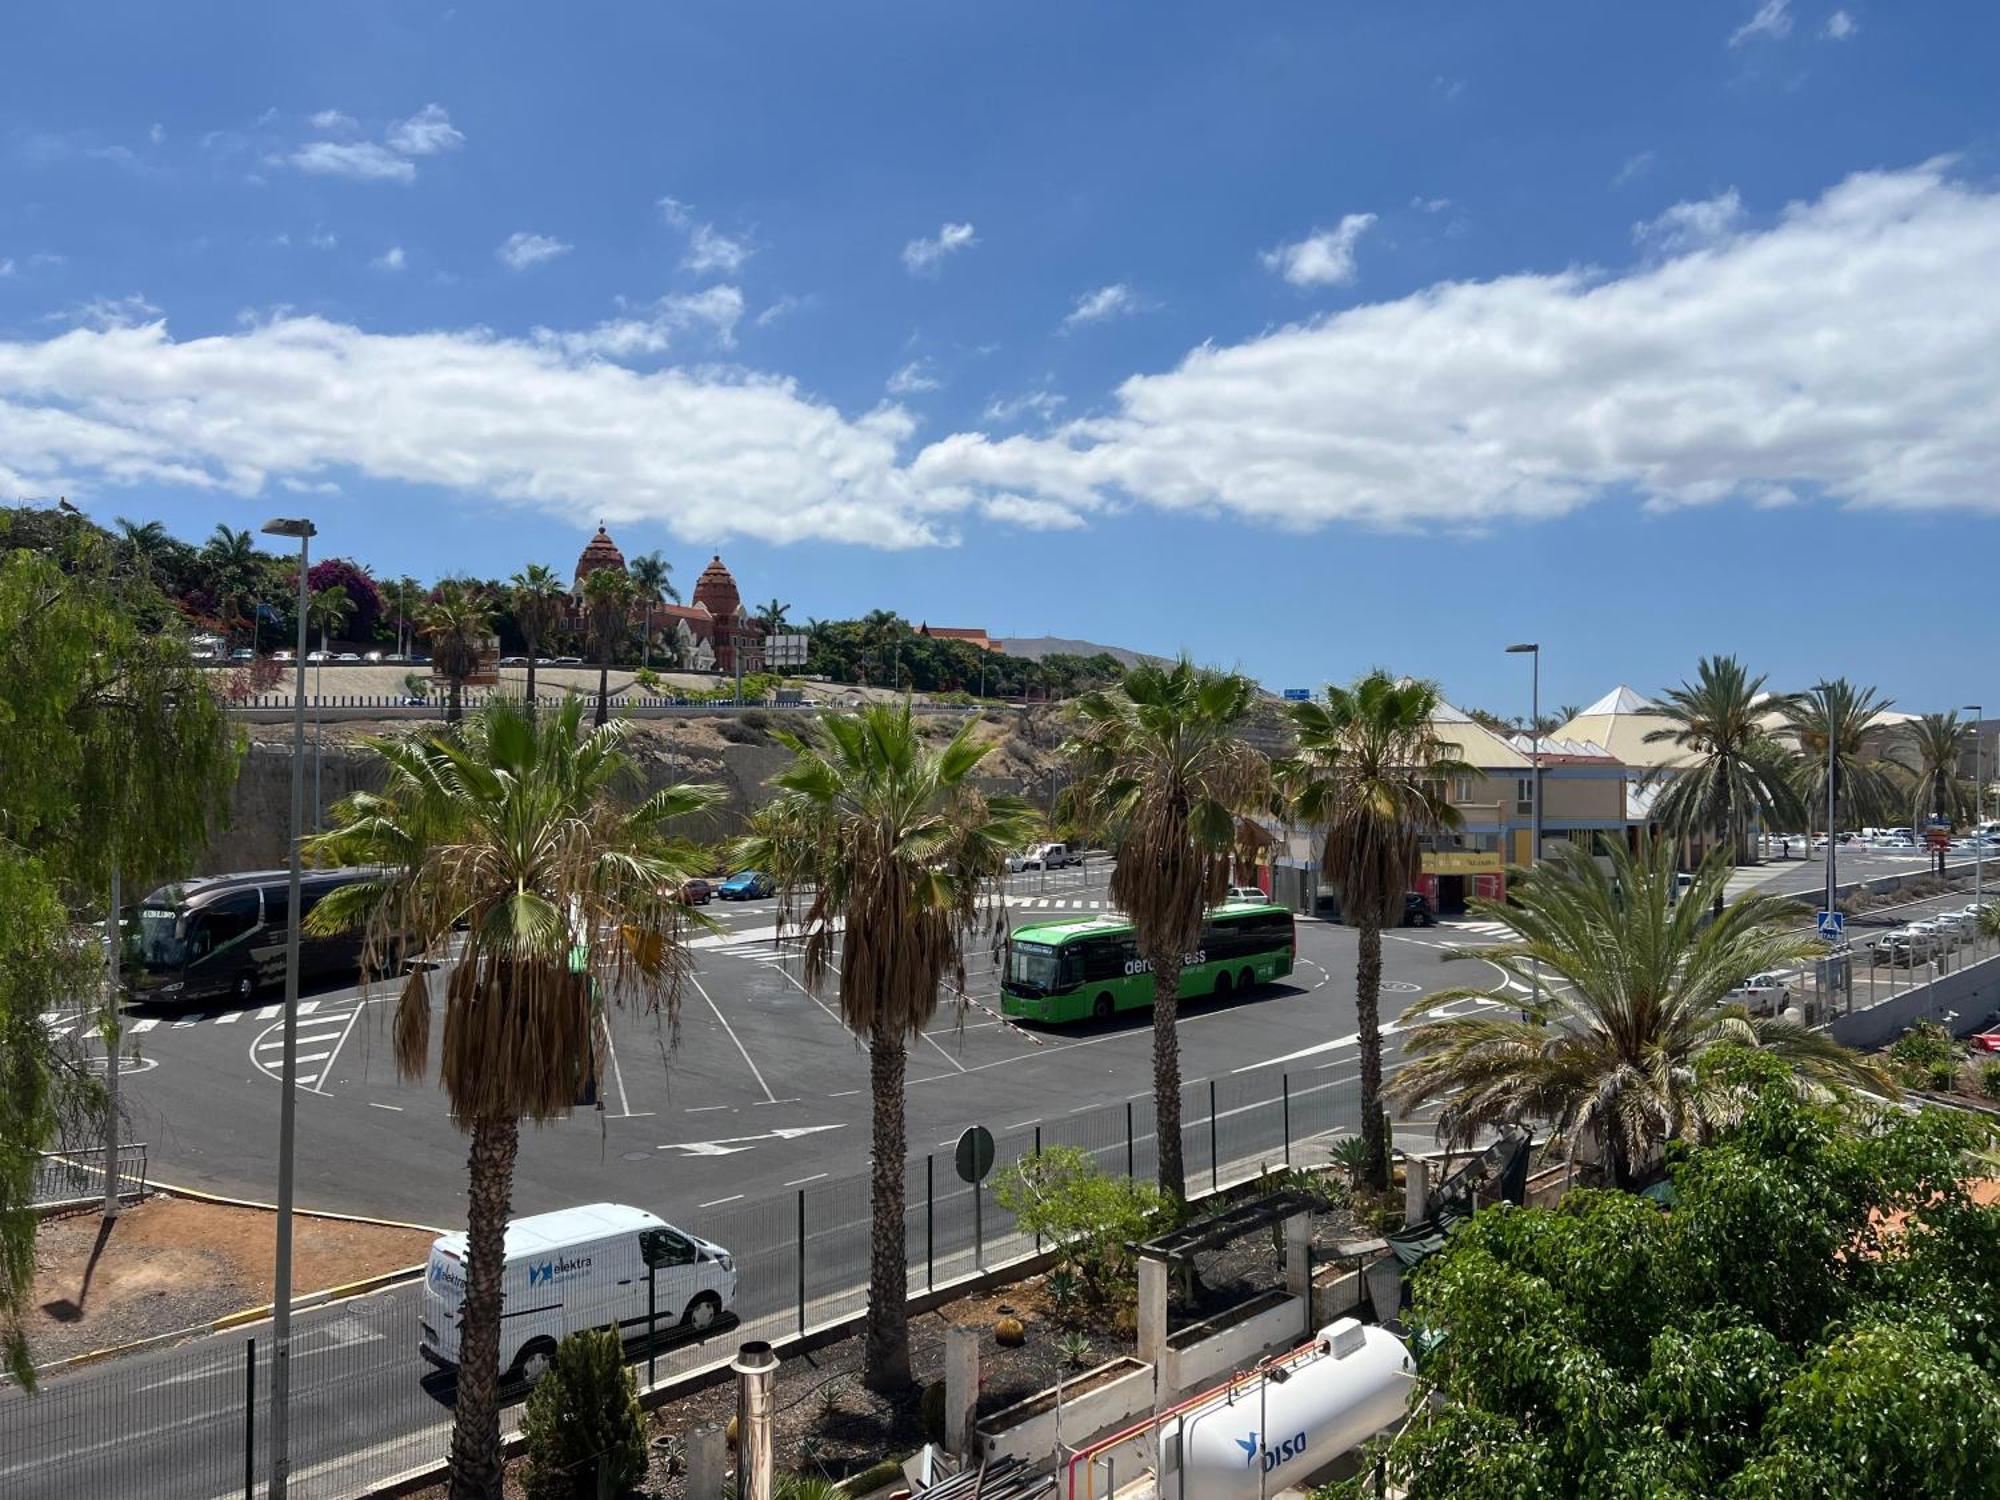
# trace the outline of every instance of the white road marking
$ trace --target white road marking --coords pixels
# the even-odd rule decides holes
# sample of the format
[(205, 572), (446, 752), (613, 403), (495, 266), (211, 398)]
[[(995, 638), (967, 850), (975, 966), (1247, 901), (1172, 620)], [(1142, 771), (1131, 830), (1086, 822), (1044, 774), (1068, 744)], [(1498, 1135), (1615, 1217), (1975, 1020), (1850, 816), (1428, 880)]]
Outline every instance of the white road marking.
[(792, 1188), (799, 1187), (812, 1182), (824, 1179), (831, 1174), (822, 1172), (804, 1178), (784, 1183), (783, 1187)]
[(256, 1019), (262, 1021), (268, 1021), (278, 1018), (284, 1007), (280, 1004), (265, 1006), (257, 1012)]
[(775, 1102), (775, 1095), (727, 1019), (695, 975), (690, 973), (688, 977), (723, 1027), (746, 1063), (766, 1097), (766, 1102)]
[(129, 1028), (129, 1035), (138, 1035), (143, 1034), (157, 1027), (159, 1023), (158, 1018), (146, 1017), (135, 1021)]
[(684, 1112), (691, 1113), (708, 1112), (733, 1109), (735, 1107), (725, 1104), (716, 1104), (707, 1106), (687, 1107)]
[(368, 1101), (369, 1107), (396, 1112), (402, 1112), (404, 1107), (375, 1101)]
[(741, 1200), (745, 1195), (737, 1194), (699, 1204), (698, 1209), (708, 1209)]
[(620, 1115), (614, 1117), (631, 1117), (628, 1099), (622, 1077), (622, 1069), (618, 1061), (607, 1018), (600, 1014), (599, 1023), (604, 1035), (606, 1050), (611, 1062), (614, 1080), (618, 1092), (620, 1104)]
[(327, 1065), (322, 1071), (314, 1085), (314, 1092), (325, 1092), (319, 1086), (332, 1071), (332, 1058), (337, 1058), (365, 1006), (361, 1004), (357, 1004), (346, 1020), (346, 1025), (339, 1032)]
[(660, 1144), (656, 1149), (682, 1151), (691, 1156), (722, 1156), (750, 1149), (757, 1143), (768, 1141), (784, 1141), (819, 1133), (846, 1128), (844, 1122), (809, 1126), (785, 1127), (763, 1134), (704, 1142)]
[(223, 1013), (212, 1018), (216, 1024), (229, 1024), (241, 1019), (245, 1012), (238, 1010)]

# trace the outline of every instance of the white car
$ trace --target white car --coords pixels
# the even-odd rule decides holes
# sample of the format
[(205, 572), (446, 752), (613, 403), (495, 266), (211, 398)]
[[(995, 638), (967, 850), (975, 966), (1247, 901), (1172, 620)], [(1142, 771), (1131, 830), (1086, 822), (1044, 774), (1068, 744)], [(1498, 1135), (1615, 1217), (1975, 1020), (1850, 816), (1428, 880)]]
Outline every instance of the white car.
[(1753, 976), (1730, 992), (1729, 999), (1743, 1004), (1752, 1014), (1776, 1016), (1784, 1010), (1792, 997), (1788, 976), (1773, 971)]
[(334, 659), (329, 652), (315, 649), (308, 652), (305, 660), (310, 663), (322, 663)]
[[(646, 1336), (650, 1311), (656, 1326), (707, 1334), (733, 1305), (737, 1275), (732, 1255), (723, 1247), (679, 1230), (644, 1210), (606, 1202), (516, 1219), (505, 1230), (499, 1363), (504, 1372), (531, 1382), (545, 1372), (559, 1342), (567, 1333), (613, 1327), (628, 1339)], [(429, 1361), (449, 1369), (459, 1363), (460, 1309), (465, 1293), (467, 1235), (451, 1232), (434, 1241), (426, 1274), (419, 1351)]]
[(1232, 886), (1227, 888), (1224, 899), (1224, 904), (1237, 903), (1267, 903), (1269, 899), (1261, 888), (1253, 886)]
[(358, 663), (361, 659), (357, 653), (349, 652), (343, 652), (331, 659), (343, 663)]

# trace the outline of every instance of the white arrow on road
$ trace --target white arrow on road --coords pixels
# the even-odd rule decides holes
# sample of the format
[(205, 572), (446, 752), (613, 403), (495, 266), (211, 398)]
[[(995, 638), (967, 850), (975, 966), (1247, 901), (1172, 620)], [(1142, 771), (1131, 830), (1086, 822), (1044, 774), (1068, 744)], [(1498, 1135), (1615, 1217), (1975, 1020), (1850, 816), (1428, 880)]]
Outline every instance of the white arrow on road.
[(843, 1124), (835, 1123), (803, 1127), (782, 1127), (764, 1134), (695, 1143), (666, 1143), (655, 1148), (662, 1150), (678, 1150), (692, 1156), (722, 1156), (752, 1149), (755, 1143), (774, 1140), (788, 1140), (816, 1133), (844, 1128)]

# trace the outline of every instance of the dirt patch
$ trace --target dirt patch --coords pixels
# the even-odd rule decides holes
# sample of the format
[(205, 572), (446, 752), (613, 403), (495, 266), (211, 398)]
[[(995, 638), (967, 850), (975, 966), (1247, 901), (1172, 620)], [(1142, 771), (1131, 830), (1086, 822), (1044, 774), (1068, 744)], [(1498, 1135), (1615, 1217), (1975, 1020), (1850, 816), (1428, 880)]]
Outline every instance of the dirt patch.
[[(161, 1196), (126, 1210), (108, 1229), (97, 1215), (84, 1213), (43, 1223), (36, 1243), (36, 1278), (26, 1330), (37, 1364), (202, 1324), (271, 1301), (275, 1239), (274, 1213)], [(434, 1234), (300, 1215), (294, 1218), (294, 1285), (301, 1293), (333, 1287), (423, 1262)]]

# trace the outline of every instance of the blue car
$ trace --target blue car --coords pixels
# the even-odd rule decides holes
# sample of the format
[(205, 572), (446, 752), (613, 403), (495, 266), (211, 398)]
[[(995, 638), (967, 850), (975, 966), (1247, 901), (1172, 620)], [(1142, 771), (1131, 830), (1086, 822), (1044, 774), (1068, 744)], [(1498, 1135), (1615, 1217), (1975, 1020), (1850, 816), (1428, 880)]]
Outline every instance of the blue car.
[(768, 897), (774, 893), (775, 884), (771, 877), (759, 871), (743, 871), (733, 875), (717, 887), (716, 893), (722, 900), (744, 900)]

